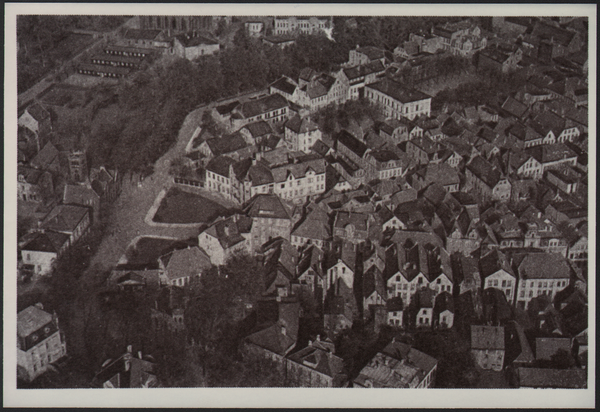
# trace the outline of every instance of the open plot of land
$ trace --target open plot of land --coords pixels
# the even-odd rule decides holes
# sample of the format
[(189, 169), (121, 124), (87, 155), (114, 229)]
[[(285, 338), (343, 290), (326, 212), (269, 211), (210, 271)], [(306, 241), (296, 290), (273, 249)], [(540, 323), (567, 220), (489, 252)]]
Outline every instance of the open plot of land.
[(136, 243), (129, 246), (126, 251), (125, 255), (129, 264), (143, 264), (156, 262), (159, 257), (174, 249), (187, 246), (188, 242), (179, 240), (150, 237), (141, 237)]
[(171, 188), (162, 201), (159, 208), (154, 216), (153, 221), (159, 223), (175, 223), (179, 224), (188, 223), (208, 223), (220, 215), (224, 215), (227, 211), (226, 208), (212, 200), (198, 194), (186, 192), (176, 188)]

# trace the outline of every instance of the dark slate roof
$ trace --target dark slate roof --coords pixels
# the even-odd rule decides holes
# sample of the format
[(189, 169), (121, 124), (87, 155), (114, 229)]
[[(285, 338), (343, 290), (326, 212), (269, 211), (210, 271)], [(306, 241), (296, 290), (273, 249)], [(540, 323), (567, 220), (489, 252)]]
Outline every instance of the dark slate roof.
[(485, 183), (489, 188), (494, 188), (501, 178), (502, 177), (500, 171), (493, 167), (491, 163), (490, 163), (481, 156), (477, 156), (468, 163), (466, 167), (477, 177)]
[(528, 106), (522, 103), (511, 97), (507, 97), (507, 98), (502, 105), (502, 109), (515, 117), (520, 118), (525, 114), (528, 109)]
[(313, 369), (327, 376), (334, 377), (337, 375), (342, 373), (343, 369), (343, 359), (332, 354), (332, 353), (311, 345), (292, 354), (288, 358), (289, 360)]
[(50, 118), (50, 112), (38, 103), (33, 104), (27, 108), (27, 112), (36, 120), (39, 122), (46, 119)]
[(245, 125), (247, 126), (243, 126), (251, 133), (251, 135), (255, 138), (266, 135), (273, 132), (272, 128), (271, 127), (266, 121), (257, 121), (259, 122), (255, 122)]
[(570, 278), (570, 267), (567, 261), (562, 255), (551, 253), (530, 253), (522, 260), (518, 268), (519, 276), (523, 279), (559, 279)]
[(49, 142), (44, 146), (30, 162), (31, 166), (41, 169), (46, 169), (54, 160), (58, 158), (59, 152), (57, 148), (53, 144)]
[(576, 33), (572, 31), (564, 29), (547, 24), (543, 22), (538, 22), (535, 26), (532, 35), (537, 37), (540, 39), (551, 40), (563, 46), (568, 46), (572, 40)]
[(206, 171), (207, 170), (222, 176), (229, 176), (229, 167), (237, 162), (235, 160), (227, 156), (217, 156), (209, 161), (206, 167)]
[(377, 90), (403, 103), (408, 103), (432, 98), (430, 96), (417, 90), (412, 89), (408, 89), (399, 83), (390, 79), (386, 78), (381, 81), (365, 86)]
[(471, 325), (471, 349), (482, 350), (496, 350), (498, 349), (503, 350), (505, 347), (505, 340), (504, 327), (500, 326)]
[(358, 156), (362, 158), (367, 150), (368, 149), (366, 145), (351, 134), (347, 130), (342, 130), (336, 134), (334, 138), (337, 144), (341, 143), (353, 152)]
[(176, 36), (176, 37), (179, 42), (186, 48), (190, 47), (194, 47), (200, 45), (215, 45), (220, 44), (216, 41), (203, 36), (198, 36), (182, 35), (184, 34)]
[(555, 143), (557, 144), (542, 145), (531, 147), (524, 150), (542, 164), (556, 161), (567, 158), (572, 158), (578, 155), (570, 148), (566, 145), (561, 143)]
[(52, 315), (39, 308), (38, 306), (32, 305), (17, 314), (17, 336), (25, 338), (32, 334), (34, 332), (53, 321)]
[(401, 296), (398, 296), (387, 300), (386, 305), (388, 312), (402, 311), (404, 307), (404, 305)]
[(287, 219), (291, 219), (290, 211), (288, 209), (277, 195), (271, 194), (258, 194), (252, 198), (244, 210), (249, 217), (258, 218), (268, 218)]
[(226, 104), (217, 106), (216, 109), (219, 114), (222, 115), (230, 113), (239, 105), (240, 105), (240, 102), (236, 100), (236, 101)]
[(439, 314), (447, 310), (453, 313), (455, 312), (454, 307), (454, 301), (452, 295), (448, 292), (442, 292), (436, 296), (435, 299), (434, 311)]
[(506, 257), (503, 253), (496, 249), (494, 249), (480, 259), (480, 272), (483, 279), (484, 279), (502, 269), (514, 277), (514, 273)]
[(245, 240), (241, 233), (248, 233), (251, 226), (251, 218), (243, 215), (236, 215), (225, 219), (221, 219), (212, 224), (205, 232), (206, 233), (218, 239), (223, 249), (227, 249)]
[(73, 204), (77, 205), (86, 206), (89, 199), (93, 199), (95, 198), (99, 200), (99, 194), (91, 188), (81, 185), (75, 185), (67, 184), (64, 189), (63, 198), (63, 204)]
[(289, 105), (288, 101), (282, 96), (278, 94), (272, 94), (257, 100), (246, 102), (241, 105), (240, 110), (241, 114), (246, 118), (252, 117), (286, 107), (290, 106)]
[(282, 77), (270, 85), (273, 87), (282, 91), (285, 93), (292, 95), (296, 89), (297, 86), (288, 79), (286, 77)]
[(43, 252), (58, 253), (59, 251), (65, 244), (69, 239), (69, 235), (61, 233), (48, 231), (38, 234), (24, 245), (21, 249), (25, 251), (38, 251)]
[(243, 137), (238, 133), (234, 133), (234, 134), (217, 138), (210, 139), (206, 141), (212, 153), (216, 156), (233, 152), (248, 147)]
[(78, 224), (81, 222), (85, 215), (89, 213), (89, 209), (86, 207), (71, 205), (58, 205), (48, 215), (42, 225), (46, 229), (58, 231), (62, 232), (67, 231), (74, 231)]
[(364, 54), (371, 60), (379, 59), (384, 58), (384, 50), (371, 46), (364, 46), (366, 47), (361, 47), (357, 49), (357, 52)]
[(373, 73), (382, 73), (385, 69), (382, 62), (379, 60), (377, 60), (366, 64), (348, 68), (343, 69), (345, 76), (351, 81), (358, 78), (369, 75)]
[(310, 118), (301, 118), (297, 115), (288, 120), (285, 124), (285, 127), (297, 133), (307, 133), (313, 131), (318, 130), (319, 127), (316, 123), (312, 122)]
[(335, 219), (334, 227), (339, 228), (345, 228), (348, 224), (352, 224), (357, 230), (366, 231), (368, 230), (368, 215), (361, 213), (353, 213), (345, 211), (337, 211)]

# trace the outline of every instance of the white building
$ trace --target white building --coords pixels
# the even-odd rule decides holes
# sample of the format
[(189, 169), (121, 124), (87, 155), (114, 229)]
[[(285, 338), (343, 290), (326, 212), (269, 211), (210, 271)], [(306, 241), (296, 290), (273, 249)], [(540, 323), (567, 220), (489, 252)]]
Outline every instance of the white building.
[(386, 78), (378, 82), (370, 84), (365, 86), (365, 95), (372, 103), (380, 106), (386, 117), (398, 119), (404, 117), (412, 120), (416, 117), (421, 116), (430, 116), (431, 112), (431, 96), (416, 90), (406, 89), (399, 82)]
[(557, 293), (569, 285), (570, 279), (570, 267), (566, 259), (561, 255), (553, 253), (531, 253), (526, 255), (518, 267), (519, 281), (518, 292), (516, 300), (518, 306), (523, 309), (527, 309), (530, 301), (538, 296), (545, 295), (552, 301)]

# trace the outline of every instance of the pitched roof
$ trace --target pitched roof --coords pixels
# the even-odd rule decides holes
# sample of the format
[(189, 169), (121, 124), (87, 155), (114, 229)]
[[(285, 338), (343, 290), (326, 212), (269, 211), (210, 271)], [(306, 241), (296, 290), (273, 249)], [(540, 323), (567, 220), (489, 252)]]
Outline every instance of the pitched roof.
[(58, 205), (51, 211), (42, 224), (45, 229), (53, 230), (61, 232), (69, 232), (74, 231), (77, 226), (89, 211), (90, 210), (86, 207), (71, 205)]
[(386, 289), (383, 280), (382, 273), (377, 266), (373, 265), (363, 274), (363, 296), (366, 298), (375, 292), (377, 292), (381, 297), (385, 299), (386, 295)]
[(356, 51), (359, 53), (365, 54), (370, 60), (372, 60), (384, 58), (384, 50), (381, 49), (376, 47), (370, 46), (366, 46), (362, 47), (359, 47)]
[(143, 29), (128, 29), (124, 35), (125, 38), (139, 40), (156, 40), (162, 32), (161, 30)]
[(480, 272), (483, 279), (484, 279), (500, 270), (504, 270), (505, 271), (514, 277), (514, 273), (504, 253), (503, 253), (496, 249), (494, 249), (480, 259)]
[(295, 91), (297, 86), (291, 81), (287, 78), (286, 77), (282, 77), (270, 85), (273, 87), (282, 91), (287, 94), (293, 94)]
[(557, 144), (542, 145), (531, 147), (524, 150), (532, 156), (542, 164), (554, 162), (563, 159), (577, 157), (577, 155), (571, 148), (566, 145), (562, 143), (555, 143)]
[(39, 122), (43, 120), (51, 118), (50, 117), (50, 112), (44, 108), (41, 104), (37, 103), (34, 103), (26, 109), (29, 114), (36, 120)]
[(214, 138), (206, 140), (206, 142), (215, 157), (224, 154), (230, 153), (244, 148), (248, 146), (246, 142), (239, 132), (234, 134), (221, 137), (222, 138)]
[(245, 125), (244, 128), (248, 130), (254, 138), (266, 135), (273, 132), (272, 128), (271, 128), (270, 124), (265, 121), (258, 121)]
[(244, 212), (250, 217), (255, 218), (266, 218), (287, 219), (291, 219), (291, 215), (288, 208), (277, 195), (271, 194), (257, 194), (250, 200), (248, 205), (244, 208)]
[(333, 377), (343, 372), (343, 359), (334, 355), (330, 352), (315, 346), (311, 345), (303, 349), (288, 356), (288, 359), (299, 364), (301, 364), (317, 371), (327, 376)]
[(509, 96), (504, 102), (501, 107), (504, 110), (515, 117), (520, 118), (527, 112), (528, 106), (524, 104)]
[(81, 185), (77, 185), (67, 184), (64, 189), (63, 198), (63, 204), (72, 204), (84, 206), (87, 206), (88, 200), (95, 198), (99, 200), (99, 194), (91, 188)]
[(21, 248), (21, 250), (28, 251), (34, 251), (54, 253), (58, 253), (63, 246), (69, 241), (69, 235), (62, 233), (50, 231), (38, 233), (25, 244)]
[(240, 102), (236, 100), (230, 103), (217, 106), (216, 109), (219, 114), (222, 115), (230, 113), (238, 106), (240, 105)]
[(519, 276), (523, 279), (570, 279), (570, 267), (566, 259), (561, 255), (553, 253), (530, 253), (525, 256), (518, 268)]
[(328, 216), (323, 212), (317, 208), (306, 216), (298, 226), (291, 232), (292, 236), (297, 236), (311, 239), (326, 240), (331, 236), (331, 233), (328, 222)]
[(309, 117), (301, 118), (298, 114), (288, 120), (285, 124), (285, 127), (297, 133), (307, 133), (313, 131), (320, 129), (317, 124), (311, 121)]
[(59, 152), (57, 148), (50, 142), (49, 142), (37, 153), (35, 157), (31, 160), (30, 165), (36, 168), (41, 169), (46, 169), (54, 160), (58, 158)]
[(456, 169), (445, 163), (435, 164), (431, 163), (426, 166), (425, 171), (425, 180), (426, 184), (434, 183), (434, 182), (438, 183), (443, 186), (459, 184), (460, 180)]
[(471, 325), (471, 349), (480, 350), (505, 350), (505, 338), (504, 327), (500, 326)]
[(249, 217), (242, 215), (235, 215), (224, 219), (220, 219), (207, 228), (204, 233), (208, 234), (218, 240), (223, 249), (227, 249), (245, 240), (241, 233), (247, 233), (252, 223)]
[(217, 156), (210, 160), (206, 166), (206, 170), (217, 174), (221, 176), (229, 176), (229, 170), (230, 166), (238, 163), (233, 159), (227, 156), (221, 155)]
[(361, 213), (355, 213), (344, 211), (338, 211), (335, 216), (334, 227), (337, 228), (345, 228), (347, 225), (352, 224), (356, 230), (367, 231), (369, 226), (369, 215)]
[(360, 65), (349, 68), (344, 68), (343, 71), (347, 78), (351, 81), (355, 79), (375, 73), (382, 73), (385, 69), (382, 62), (379, 60), (377, 60), (363, 65)]
[(494, 188), (500, 180), (502, 176), (500, 171), (497, 169), (490, 163), (481, 156), (477, 156), (470, 161), (467, 165), (466, 168), (474, 174), (478, 178), (486, 184), (489, 188)]
[(404, 86), (397, 82), (388, 78), (386, 78), (378, 82), (367, 85), (366, 87), (371, 88), (385, 94), (402, 103), (408, 103), (427, 99), (431, 99), (431, 96), (417, 90), (405, 88)]
[(46, 312), (34, 305), (27, 308), (17, 314), (17, 335), (24, 338), (49, 323), (53, 321), (52, 315)]
[(242, 103), (241, 107), (239, 108), (242, 115), (246, 118), (250, 118), (262, 114), (286, 107), (289, 107), (289, 103), (284, 97), (279, 94), (272, 94), (267, 96), (260, 99), (246, 102)]
[(188, 34), (177, 35), (176, 38), (185, 48), (194, 47), (200, 45), (218, 45), (219, 43), (215, 40), (202, 36), (191, 36)]
[(186, 277), (192, 277), (203, 271), (208, 270), (211, 266), (210, 259), (204, 250), (196, 246), (175, 250), (164, 255), (159, 258), (163, 263), (166, 270), (166, 274), (169, 279), (174, 279)]
[(341, 130), (341, 131), (337, 133), (334, 137), (336, 144), (342, 143), (346, 147), (353, 152), (358, 156), (362, 158), (368, 149), (366, 145), (354, 136), (345, 130)]

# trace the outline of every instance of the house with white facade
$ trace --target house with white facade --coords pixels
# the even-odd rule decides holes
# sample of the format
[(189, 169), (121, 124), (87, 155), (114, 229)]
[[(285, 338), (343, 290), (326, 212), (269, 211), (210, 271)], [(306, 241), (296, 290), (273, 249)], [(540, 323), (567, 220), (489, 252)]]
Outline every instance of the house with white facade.
[(481, 283), (483, 289), (494, 288), (502, 291), (510, 305), (515, 301), (515, 293), (517, 285), (517, 278), (506, 256), (500, 251), (496, 249), (491, 251), (487, 254), (481, 257), (479, 264), (480, 266)]
[(516, 299), (516, 305), (522, 309), (527, 309), (530, 301), (535, 298), (542, 295), (547, 295), (553, 302), (556, 293), (564, 289), (569, 285), (571, 277), (571, 271), (569, 263), (563, 256), (553, 253), (530, 253), (523, 256), (518, 268), (519, 284)]
[(431, 112), (431, 96), (419, 91), (405, 88), (404, 86), (397, 82), (388, 78), (386, 78), (378, 82), (370, 84), (365, 86), (365, 97), (372, 103), (381, 107), (386, 117), (399, 119), (405, 117), (411, 120), (419, 116), (430, 116)]
[(198, 246), (205, 251), (210, 258), (210, 262), (214, 265), (219, 266), (225, 264), (230, 257), (237, 253), (250, 253), (250, 233), (252, 222), (251, 218), (243, 215), (236, 214), (227, 218), (220, 218), (198, 235)]

